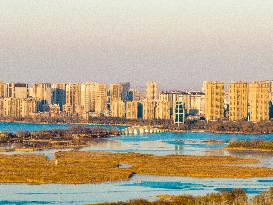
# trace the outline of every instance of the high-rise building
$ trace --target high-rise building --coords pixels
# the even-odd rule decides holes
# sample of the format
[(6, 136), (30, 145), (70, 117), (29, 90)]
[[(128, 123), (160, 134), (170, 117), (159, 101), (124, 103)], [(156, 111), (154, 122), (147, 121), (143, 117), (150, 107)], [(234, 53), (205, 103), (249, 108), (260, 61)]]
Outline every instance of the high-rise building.
[(14, 98), (15, 96), (15, 86), (14, 88), (15, 84), (13, 83), (6, 83), (2, 86), (4, 86), (4, 92), (3, 90), (4, 94), (4, 97), (7, 98)]
[(126, 101), (128, 100), (128, 96), (130, 88), (130, 83), (128, 82), (124, 82), (126, 83), (111, 83), (110, 86), (110, 90), (109, 88), (110, 94), (110, 102), (113, 101), (119, 100)]
[(171, 118), (170, 114), (171, 116), (171, 109), (170, 111), (171, 106), (169, 101), (165, 100), (158, 100), (156, 103), (156, 109), (155, 118), (158, 119), (169, 119)]
[(32, 96), (36, 101), (37, 107), (37, 111), (40, 112), (45, 112), (49, 111), (49, 106), (51, 103), (51, 84), (47, 83), (35, 83), (37, 84), (33, 84), (32, 89)]
[(125, 83), (121, 83), (122, 87), (122, 100), (124, 101), (128, 101), (128, 97), (130, 96), (128, 96), (130, 88), (130, 83), (128, 82), (123, 82)]
[(123, 98), (123, 87), (121, 83), (111, 83), (110, 86), (110, 104), (115, 101), (122, 100)]
[(146, 120), (150, 120), (155, 119), (156, 105), (156, 101), (152, 100), (148, 100), (146, 99), (142, 101), (143, 109), (143, 119)]
[(3, 84), (0, 80), (0, 98), (4, 97), (4, 82)]
[(60, 111), (63, 111), (63, 107), (66, 101), (66, 84), (64, 83), (53, 83), (52, 86), (52, 105), (59, 105)]
[(1, 118), (4, 114), (4, 101), (2, 97), (0, 99), (0, 116)]
[(79, 83), (69, 83), (71, 84), (66, 84), (66, 107), (71, 106), (70, 109), (71, 107), (70, 111), (74, 114), (78, 114), (82, 112), (81, 101), (81, 84)]
[(168, 101), (170, 102), (170, 107), (171, 105), (170, 109), (171, 117), (175, 117), (174, 116), (175, 105), (178, 98), (182, 92), (178, 91), (174, 91), (170, 92), (161, 92), (159, 96), (159, 100)]
[(129, 89), (128, 96), (128, 101), (135, 101), (136, 99), (136, 93), (137, 93), (136, 89)]
[(107, 110), (107, 85), (105, 84), (96, 83), (95, 86), (95, 112), (98, 113), (105, 113)]
[(111, 104), (111, 109), (112, 117), (124, 118), (126, 113), (125, 110), (125, 102), (121, 100), (115, 100), (117, 101), (113, 101)]
[(138, 114), (138, 106), (139, 102), (137, 101), (127, 101), (126, 104), (126, 118), (129, 119), (137, 119), (139, 117)]
[(36, 112), (36, 101), (32, 98), (27, 98), (25, 99), (20, 99), (20, 116), (22, 117), (26, 117), (30, 116)]
[(15, 84), (14, 85), (14, 96), (15, 98), (24, 99), (29, 97), (29, 93), (28, 84), (22, 83), (17, 83)]
[(189, 92), (190, 104), (189, 109), (188, 111), (189, 115), (195, 115), (204, 116), (205, 112), (205, 93), (201, 92)]
[(157, 86), (156, 82), (154, 82), (150, 81), (146, 83), (146, 98), (148, 101), (153, 100), (157, 100), (158, 91), (157, 90)]
[(273, 104), (273, 82), (271, 79), (270, 84), (270, 99)]
[(269, 112), (270, 92), (270, 85), (269, 81), (261, 81), (259, 82), (255, 81), (251, 83), (250, 82), (249, 88), (250, 116), (250, 121), (255, 122), (260, 121), (264, 121), (269, 120)]
[(208, 80), (205, 84), (205, 116), (208, 121), (212, 121), (222, 119), (224, 116), (224, 84), (223, 82), (213, 81), (215, 82), (209, 81)]
[(229, 120), (233, 121), (246, 120), (247, 120), (248, 112), (248, 95), (249, 91), (248, 87), (248, 83), (244, 82), (231, 82), (229, 85)]
[(18, 117), (19, 115), (20, 110), (18, 108), (19, 103), (19, 99), (14, 98), (10, 97), (12, 98), (4, 98), (0, 99), (3, 101), (3, 116), (8, 117), (6, 116), (11, 117)]
[(81, 86), (81, 105), (85, 113), (92, 112), (94, 112), (95, 108), (95, 83), (89, 82), (85, 83), (82, 83)]
[(36, 112), (36, 103), (34, 99), (32, 98), (23, 99), (15, 98), (1, 98), (0, 101), (0, 106), (1, 110), (0, 115), (7, 117), (26, 117)]
[(174, 123), (179, 125), (184, 123), (186, 114), (185, 107), (185, 106), (184, 102), (178, 100), (178, 101), (175, 102), (175, 106), (173, 118), (174, 119)]

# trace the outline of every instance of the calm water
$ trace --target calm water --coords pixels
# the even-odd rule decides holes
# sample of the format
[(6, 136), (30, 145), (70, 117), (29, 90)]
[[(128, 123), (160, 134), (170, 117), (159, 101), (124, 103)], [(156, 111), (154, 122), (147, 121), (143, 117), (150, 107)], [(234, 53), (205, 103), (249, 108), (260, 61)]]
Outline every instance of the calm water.
[[(273, 186), (273, 177), (261, 178), (239, 179), (199, 179), (187, 177), (164, 177), (136, 176), (127, 182), (97, 184), (71, 185), (37, 185), (15, 184), (0, 184), (0, 204), (79, 204), (93, 203), (107, 201), (121, 201), (138, 198), (143, 198), (151, 200), (155, 200), (157, 195), (162, 194), (188, 194), (197, 195), (209, 193), (222, 190), (229, 190), (233, 188), (242, 188), (251, 196), (267, 189)], [(273, 139), (273, 135), (235, 135), (204, 133), (161, 133), (139, 136), (121, 136), (95, 143), (90, 146), (80, 149), (82, 151), (94, 152), (95, 151), (118, 152), (130, 152), (149, 153), (158, 155), (175, 154), (200, 155), (210, 155), (248, 157), (259, 159), (260, 163), (251, 166), (273, 167), (273, 154), (250, 151), (226, 151), (222, 149), (227, 141), (234, 139), (242, 140), (259, 139), (263, 139), (268, 140)], [(59, 128), (67, 128), (69, 125), (55, 124), (45, 125), (13, 123), (0, 123), (0, 131), (16, 132), (18, 130), (35, 130)], [(34, 153), (41, 154), (45, 154), (50, 160), (57, 150), (45, 150)], [(225, 141), (221, 144), (209, 144), (202, 142), (209, 139)], [(116, 128), (123, 129), (122, 125)], [(6, 153), (10, 155), (15, 153)]]
[[(8, 132), (17, 133), (15, 132), (19, 130), (26, 131), (33, 131), (42, 130), (59, 129), (65, 129), (73, 125), (63, 124), (41, 124), (23, 123), (19, 123), (13, 122), (15, 123), (5, 122), (0, 122), (0, 131), (4, 132)], [(127, 127), (128, 126), (116, 126), (100, 125), (100, 127), (108, 128), (112, 128), (123, 129)], [(98, 125), (86, 125), (86, 127), (95, 127)]]

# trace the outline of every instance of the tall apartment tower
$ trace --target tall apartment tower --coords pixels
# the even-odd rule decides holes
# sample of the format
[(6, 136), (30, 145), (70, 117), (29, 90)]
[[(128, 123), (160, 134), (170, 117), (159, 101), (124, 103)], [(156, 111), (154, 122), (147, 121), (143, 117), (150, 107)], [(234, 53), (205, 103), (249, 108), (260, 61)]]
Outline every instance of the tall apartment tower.
[(139, 102), (137, 101), (127, 101), (126, 104), (126, 118), (129, 119), (137, 119), (138, 117), (138, 106)]
[(125, 83), (121, 83), (122, 87), (122, 100), (124, 101), (128, 101), (129, 99), (128, 100), (129, 96), (130, 84), (129, 82), (123, 82)]
[(82, 83), (81, 86), (80, 90), (81, 94), (81, 107), (82, 107), (84, 112), (87, 113), (91, 111), (92, 112), (94, 112), (95, 108), (95, 93), (94, 91), (95, 83), (89, 82), (85, 82), (87, 83)]
[(14, 92), (15, 88), (15, 84), (13, 83), (6, 83), (4, 84), (3, 85), (3, 90), (4, 88), (3, 93), (4, 97), (7, 98), (15, 97), (15, 90)]
[(250, 121), (254, 122), (263, 121), (269, 120), (269, 112), (270, 92), (270, 82), (268, 81), (261, 81), (259, 82), (255, 81), (251, 83), (250, 82), (249, 89), (250, 109)]
[(155, 118), (158, 119), (169, 119), (171, 118), (170, 114), (171, 116), (171, 103), (167, 100), (160, 100), (156, 102), (156, 109)]
[(66, 84), (64, 83), (53, 83), (52, 86), (52, 105), (58, 105), (60, 109), (60, 111), (63, 111), (63, 106), (65, 105), (66, 99)]
[(3, 84), (0, 80), (0, 98), (4, 97), (4, 82)]
[(126, 83), (111, 83), (110, 86), (110, 102), (112, 101), (119, 100), (126, 101), (128, 100), (128, 96), (130, 88), (130, 83), (128, 82), (124, 82)]
[(126, 100), (131, 101), (137, 100), (136, 99), (136, 93), (137, 93), (136, 89), (129, 89), (128, 94), (128, 99)]
[(111, 103), (118, 100), (122, 100), (123, 96), (123, 87), (121, 83), (111, 83), (110, 86), (110, 103)]
[(103, 113), (107, 111), (107, 85), (105, 84), (96, 83), (95, 86), (95, 112), (98, 113)]
[(33, 84), (32, 89), (32, 97), (36, 100), (37, 106), (37, 110), (38, 112), (42, 112), (49, 111), (49, 106), (51, 103), (51, 84), (47, 83), (35, 83), (37, 84)]
[(22, 83), (17, 83), (15, 84), (14, 85), (14, 94), (15, 98), (24, 99), (29, 97), (29, 93), (28, 84)]
[(231, 82), (229, 85), (229, 120), (233, 121), (246, 120), (247, 120), (248, 112), (248, 101), (249, 87), (247, 82)]
[(117, 100), (111, 103), (111, 107), (112, 117), (124, 118), (126, 113), (125, 112), (125, 102), (121, 100)]
[(220, 119), (222, 119), (224, 116), (224, 84), (223, 82), (215, 81), (207, 81), (204, 85), (206, 86), (204, 87), (205, 93), (205, 116), (208, 122), (209, 121), (214, 121)]
[(66, 106), (70, 106), (71, 108), (71, 113), (77, 113), (81, 112), (81, 100), (80, 102), (81, 93), (80, 91), (81, 87), (80, 83), (72, 83), (70, 84), (66, 84), (66, 94), (65, 92), (66, 100)]
[(154, 82), (150, 81), (146, 83), (146, 99), (149, 100), (156, 100), (157, 98), (158, 93), (157, 89), (157, 85), (156, 82)]
[(146, 99), (142, 101), (143, 109), (143, 119), (146, 120), (150, 120), (155, 119), (156, 109), (156, 101), (152, 100), (148, 100)]

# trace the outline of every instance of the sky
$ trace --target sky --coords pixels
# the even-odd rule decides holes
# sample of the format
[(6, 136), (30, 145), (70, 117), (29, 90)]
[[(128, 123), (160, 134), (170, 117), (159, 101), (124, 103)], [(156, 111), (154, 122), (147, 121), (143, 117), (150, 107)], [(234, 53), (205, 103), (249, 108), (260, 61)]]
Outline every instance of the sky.
[(218, 80), (226, 82), (243, 80), (245, 81), (273, 79), (273, 0), (123, 0), (0, 0), (0, 81), (27, 82), (103, 82), (108, 83), (112, 82), (129, 81), (133, 86), (144, 87), (147, 80), (157, 81), (160, 90), (196, 90), (200, 89), (204, 80)]

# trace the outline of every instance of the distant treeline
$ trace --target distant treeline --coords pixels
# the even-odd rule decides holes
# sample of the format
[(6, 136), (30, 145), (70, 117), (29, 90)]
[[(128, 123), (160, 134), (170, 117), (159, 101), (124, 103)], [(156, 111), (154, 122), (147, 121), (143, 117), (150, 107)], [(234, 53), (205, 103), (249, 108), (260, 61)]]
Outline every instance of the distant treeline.
[(112, 117), (91, 117), (87, 120), (76, 116), (72, 117), (61, 116), (59, 117), (52, 117), (36, 116), (34, 117), (2, 117), (1, 116), (0, 121), (7, 122), (5, 121), (11, 122), (22, 121), (20, 122), (41, 123), (64, 123), (68, 124), (79, 123), (90, 123), (95, 124), (116, 125), (120, 125), (124, 124), (133, 125), (140, 125), (161, 126), (168, 126), (172, 124), (172, 120), (162, 120), (158, 119), (153, 120), (133, 119), (120, 118)]
[(252, 149), (273, 151), (273, 140), (268, 141), (264, 140), (253, 140), (249, 141), (245, 140), (243, 141), (230, 141), (228, 146), (226, 147), (228, 148), (243, 149), (247, 149), (252, 150)]
[(178, 127), (174, 125), (169, 128), (174, 129), (189, 131), (200, 131), (213, 132), (234, 133), (253, 133), (257, 134), (262, 133), (273, 133), (273, 121), (266, 121), (254, 123), (255, 122), (241, 121), (234, 122), (228, 121), (215, 121), (211, 122), (201, 121), (187, 121), (183, 124), (179, 126)]
[(262, 193), (249, 200), (246, 194), (243, 190), (239, 189), (235, 189), (229, 192), (225, 191), (219, 193), (215, 193), (209, 194), (205, 196), (192, 196), (188, 195), (174, 196), (162, 196), (160, 200), (152, 202), (145, 200), (140, 199), (138, 200), (132, 200), (127, 202), (105, 203), (100, 203), (96, 205), (273, 205), (273, 187), (267, 192)]

